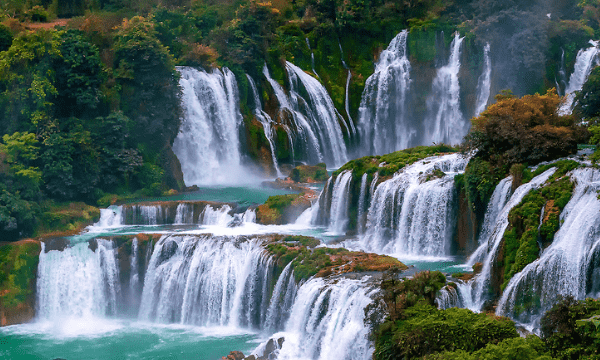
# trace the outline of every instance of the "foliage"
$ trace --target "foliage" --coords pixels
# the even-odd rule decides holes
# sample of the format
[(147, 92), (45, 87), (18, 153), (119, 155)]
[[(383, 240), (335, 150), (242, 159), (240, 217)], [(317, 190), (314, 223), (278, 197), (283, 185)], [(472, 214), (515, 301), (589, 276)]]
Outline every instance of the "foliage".
[(474, 352), (470, 353), (464, 350), (460, 350), (449, 352), (444, 352), (437, 354), (426, 356), (425, 359), (430, 360), (440, 359), (451, 360), (494, 360), (499, 359), (528, 360), (551, 360), (552, 358), (546, 354), (546, 350), (544, 342), (538, 337), (534, 335), (530, 335), (525, 338), (520, 337), (505, 339), (497, 344), (489, 343), (483, 348)]
[(466, 309), (453, 308), (445, 310), (439, 310), (429, 304), (420, 301), (412, 307), (405, 310), (403, 319), (395, 321), (388, 320), (380, 328), (377, 335), (374, 359), (390, 359), (405, 358), (412, 359), (439, 352), (461, 350), (471, 352), (485, 348), (489, 344), (497, 344), (504, 340), (518, 337), (514, 324), (511, 320), (482, 313), (478, 314)]
[(466, 148), (472, 150), (478, 149), (476, 156), (497, 166), (508, 166), (519, 163), (526, 163), (531, 165), (565, 156), (576, 152), (576, 144), (585, 139), (586, 131), (576, 126), (574, 117), (558, 115), (557, 109), (561, 99), (552, 88), (546, 95), (527, 95), (521, 98), (517, 98), (509, 93), (500, 94), (496, 98), (497, 102), (489, 106), (479, 117), (472, 119), (473, 127), (465, 139)]
[(568, 297), (564, 298), (560, 297), (558, 302), (544, 315), (541, 321), (541, 333), (543, 338), (553, 357), (560, 359), (578, 359), (582, 358), (591, 359), (596, 359), (600, 358), (600, 329), (592, 322), (582, 322), (577, 320), (586, 319), (594, 315), (600, 314), (600, 301), (591, 299), (581, 300), (576, 300), (572, 297)]
[(2, 24), (0, 24), (0, 52), (8, 50), (12, 44), (13, 40), (13, 36), (11, 31), (10, 30), (6, 25)]
[(464, 188), (467, 196), (469, 206), (478, 216), (483, 216), (487, 207), (487, 204), (500, 180), (505, 177), (507, 172), (506, 167), (495, 167), (488, 161), (483, 160), (476, 156), (471, 159), (467, 165), (464, 174), (455, 176), (456, 185), (458, 189)]
[(153, 23), (142, 17), (135, 16), (130, 20), (124, 20), (116, 35), (114, 47), (117, 78), (123, 89), (121, 104), (124, 114), (133, 120), (134, 126), (132, 133), (134, 142), (145, 144), (151, 148), (161, 149), (165, 146), (171, 144), (179, 129), (181, 118), (181, 110), (179, 100), (178, 74), (175, 70), (172, 56), (164, 45), (157, 38)]
[(39, 260), (39, 255), (41, 248), (40, 243), (34, 241), (28, 240), (20, 243), (10, 244), (0, 246), (0, 307), (7, 308), (14, 308), (26, 302), (34, 293), (35, 277), (37, 273), (37, 267)]

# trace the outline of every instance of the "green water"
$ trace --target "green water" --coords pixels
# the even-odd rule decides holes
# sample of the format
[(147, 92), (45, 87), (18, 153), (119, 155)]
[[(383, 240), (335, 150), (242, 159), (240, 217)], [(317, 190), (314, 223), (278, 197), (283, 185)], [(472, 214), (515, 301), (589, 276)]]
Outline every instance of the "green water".
[[(239, 350), (248, 355), (258, 344), (258, 335), (227, 329), (211, 329), (169, 325), (162, 326), (151, 324), (127, 323), (116, 321), (108, 326), (102, 324), (103, 329), (96, 329), (94, 323), (74, 325), (66, 333), (56, 329), (57, 324), (32, 324), (12, 326), (0, 328), (0, 358), (17, 360), (50, 359), (60, 358), (70, 360), (85, 360), (100, 359), (104, 360), (137, 359), (217, 360), (235, 350)], [(83, 331), (80, 326), (87, 327)]]
[(285, 189), (276, 189), (258, 184), (259, 185), (238, 187), (218, 186), (202, 187), (197, 191), (179, 194), (174, 196), (160, 197), (141, 199), (136, 199), (135, 202), (146, 201), (179, 201), (183, 200), (192, 201), (198, 201), (198, 200), (219, 202), (236, 203), (242, 206), (248, 206), (253, 205), (262, 204), (271, 196), (295, 193), (297, 192)]

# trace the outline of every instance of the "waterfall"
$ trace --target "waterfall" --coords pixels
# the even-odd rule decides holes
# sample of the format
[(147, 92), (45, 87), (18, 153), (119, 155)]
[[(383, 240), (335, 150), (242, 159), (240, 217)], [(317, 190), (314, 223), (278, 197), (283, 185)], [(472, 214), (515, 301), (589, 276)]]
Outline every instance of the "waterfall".
[[(284, 89), (275, 80), (271, 78), (266, 63), (263, 69), (263, 74), (271, 86), (280, 105), (280, 112), (288, 112), (292, 116), (294, 128), (297, 141), (293, 141), (292, 130), (288, 127), (286, 128), (292, 151), (296, 153), (293, 145), (297, 146), (304, 160), (313, 163), (317, 163), (325, 161), (321, 149), (321, 147), (313, 129), (307, 118), (296, 106), (292, 107), (292, 103), (285, 93)], [(297, 105), (297, 101), (293, 104)]]
[(257, 328), (265, 322), (269, 293), (268, 280), (271, 276), (272, 262), (258, 241), (239, 241), (229, 238), (182, 236), (165, 236), (157, 243), (148, 268), (142, 296), (139, 315), (140, 319), (166, 323), (172, 322), (207, 326), (213, 325)]
[(315, 60), (314, 53), (311, 48), (309, 39), (307, 38), (305, 38), (306, 43), (308, 48), (311, 53), (311, 68), (313, 73), (316, 77), (320, 79), (319, 75), (318, 74), (315, 69)]
[(587, 296), (596, 296), (600, 288), (594, 288), (594, 279), (600, 266), (598, 259), (600, 240), (600, 202), (597, 197), (600, 186), (600, 171), (590, 168), (573, 170), (571, 177), (576, 185), (571, 199), (560, 215), (561, 226), (555, 235), (553, 243), (545, 250), (540, 258), (528, 265), (511, 279), (498, 304), (497, 314), (509, 316), (534, 328), (538, 328), (541, 317), (556, 302), (559, 295), (583, 299)]
[(341, 44), (338, 39), (338, 42), (341, 56), (341, 60), (343, 67), (347, 70), (347, 74), (345, 90), (345, 109), (348, 120), (350, 127), (349, 131), (351, 135), (356, 135), (356, 129), (353, 120), (350, 114), (350, 106), (349, 89), (350, 83), (352, 76), (351, 71), (344, 60), (344, 53)]
[(177, 205), (176, 214), (174, 222), (175, 225), (190, 224), (194, 223), (193, 216), (194, 215), (193, 210), (193, 205), (188, 203), (181, 203)]
[(437, 74), (432, 84), (432, 90), (427, 102), (428, 114), (426, 120), (428, 135), (427, 144), (438, 143), (457, 144), (461, 142), (469, 127), (469, 122), (465, 120), (460, 108), (460, 88), (458, 76), (461, 64), (460, 62), (461, 46), (464, 38), (461, 38), (459, 33), (456, 33), (454, 39), (451, 44), (451, 53), (447, 64), (437, 70)]
[(286, 318), (283, 314), (291, 307), (295, 298), (297, 289), (292, 268), (291, 269), (292, 262), (290, 262), (284, 269), (278, 279), (272, 294), (267, 312), (265, 324), (265, 329), (269, 330), (282, 329)]
[(278, 178), (279, 177), (283, 176), (279, 168), (275, 150), (275, 143), (274, 139), (275, 135), (273, 125), (273, 121), (267, 113), (263, 111), (258, 91), (254, 81), (249, 75), (246, 75), (250, 85), (253, 96), (255, 107), (254, 112), (255, 116), (262, 125), (266, 137), (270, 147), (273, 164)]
[(415, 145), (416, 129), (408, 122), (406, 98), (411, 84), (410, 74), (411, 68), (406, 49), (408, 31), (404, 30), (395, 37), (381, 54), (379, 60), (376, 65), (374, 74), (367, 79), (359, 108), (359, 116), (358, 125), (362, 151), (366, 154), (384, 154)]
[(139, 273), (138, 268), (139, 270), (138, 261), (139, 263), (138, 257), (139, 259), (138, 241), (136, 237), (132, 241), (132, 254), (130, 262), (130, 290), (131, 294), (135, 294), (136, 291), (139, 284)]
[(100, 210), (101, 215), (99, 221), (93, 225), (93, 228), (103, 228), (118, 227), (122, 225), (122, 206), (111, 206)]
[(247, 178), (241, 164), (239, 133), (239, 128), (242, 123), (242, 118), (239, 108), (239, 98), (236, 80), (234, 75), (228, 68), (216, 69), (209, 73), (188, 67), (178, 67), (181, 77), (180, 84), (183, 90), (182, 102), (185, 113), (184, 119), (179, 132), (173, 144), (173, 150), (180, 161), (186, 184), (220, 184)]
[(511, 209), (519, 204), (522, 200), (529, 192), (542, 186), (554, 173), (557, 170), (554, 167), (537, 176), (529, 182), (518, 187), (497, 216), (494, 228), (487, 242), (481, 244), (480, 247), (484, 247), (485, 251), (483, 258), (483, 267), (481, 273), (477, 275), (471, 283), (472, 289), (472, 299), (470, 309), (476, 311), (480, 311), (488, 297), (488, 292), (492, 274), (492, 269), (495, 263), (502, 240), (506, 229), (509, 223), (508, 216)]
[(580, 91), (592, 70), (594, 66), (599, 64), (598, 55), (598, 42), (590, 40), (591, 46), (586, 49), (582, 49), (578, 52), (575, 63), (574, 70), (569, 79), (568, 85), (565, 90), (565, 98), (563, 103), (559, 109), (559, 115), (567, 115), (572, 112), (574, 104), (575, 92)]
[(464, 171), (468, 160), (459, 154), (453, 154), (424, 159), (404, 168), (392, 178), (378, 185), (373, 195), (367, 218), (367, 230), (360, 240), (361, 247), (369, 251), (389, 254), (423, 256), (442, 256), (449, 255), (451, 238), (454, 230), (453, 212), (454, 196), (454, 178), (456, 174)]
[(479, 78), (477, 88), (477, 93), (476, 108), (474, 116), (476, 117), (484, 111), (486, 107), (489, 100), (490, 93), (491, 79), (491, 62), (489, 52), (490, 54), (490, 44), (486, 43), (484, 50), (484, 68), (483, 72)]
[(365, 209), (367, 205), (367, 186), (368, 174), (364, 173), (361, 179), (361, 183), (358, 203), (357, 216), (357, 229), (359, 234), (362, 234), (364, 231), (364, 225), (365, 221), (364, 217), (365, 213)]
[(478, 262), (482, 261), (484, 256), (487, 255), (488, 241), (494, 230), (498, 216), (505, 206), (511, 195), (512, 191), (512, 184), (513, 178), (510, 176), (500, 181), (501, 182), (496, 186), (488, 204), (479, 236), (479, 243), (480, 245), (476, 250), (469, 258), (467, 265), (472, 266)]
[(290, 310), (290, 317), (286, 325), (284, 334), (285, 340), (278, 356), (278, 360), (299, 359), (332, 359), (337, 358), (362, 360), (371, 358), (373, 349), (368, 339), (369, 329), (365, 324), (366, 315), (364, 310), (372, 301), (370, 297), (373, 291), (369, 289), (365, 283), (361, 281), (345, 279), (339, 279), (335, 281), (327, 281), (321, 278), (313, 278), (300, 287), (293, 305)]
[(207, 205), (200, 216), (202, 225), (214, 225), (227, 226), (234, 218), (228, 213), (233, 209), (228, 205), (224, 205), (219, 208), (215, 208), (209, 205)]
[(111, 241), (97, 239), (97, 248), (94, 252), (89, 248), (87, 243), (80, 243), (60, 251), (54, 250), (46, 252), (44, 242), (42, 248), (39, 259), (37, 283), (37, 315), (40, 320), (63, 319), (73, 317), (102, 317), (116, 314), (117, 301), (120, 291), (119, 275), (116, 258), (116, 252)]
[(564, 91), (566, 90), (567, 86), (567, 81), (565, 63), (565, 52), (563, 48), (561, 48), (562, 53), (561, 54), (561, 60), (560, 67), (558, 73), (559, 78), (557, 80), (555, 77), (555, 81), (557, 92), (560, 96), (564, 96), (565, 95)]
[(352, 179), (352, 171), (346, 170), (339, 174), (334, 183), (334, 185), (331, 199), (330, 216), (328, 231), (335, 234), (344, 234), (349, 220), (348, 216), (350, 192), (350, 187)]
[[(306, 118), (317, 137), (325, 162), (334, 166), (340, 166), (347, 162), (347, 152), (340, 124), (341, 123), (345, 125), (345, 121), (336, 110), (330, 97), (326, 90), (321, 83), (290, 62), (286, 62), (286, 67), (288, 74), (290, 86), (290, 102), (295, 109), (299, 109), (303, 108)], [(307, 95), (307, 99), (301, 96), (304, 91)]]

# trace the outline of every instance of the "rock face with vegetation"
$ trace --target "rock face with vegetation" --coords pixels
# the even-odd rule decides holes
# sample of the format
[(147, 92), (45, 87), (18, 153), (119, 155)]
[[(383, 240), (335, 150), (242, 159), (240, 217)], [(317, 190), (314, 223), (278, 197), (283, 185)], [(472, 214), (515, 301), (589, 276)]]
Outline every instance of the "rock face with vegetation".
[(35, 296), (37, 269), (41, 247), (40, 242), (32, 240), (21, 240), (21, 241), (9, 244), (4, 243), (0, 245), (0, 326), (4, 326), (28, 322), (35, 317)]
[(261, 224), (268, 225), (278, 225), (292, 223), (302, 214), (302, 212), (311, 206), (311, 201), (315, 200), (318, 197), (314, 191), (308, 191), (298, 194), (291, 194), (270, 196), (264, 204), (260, 205), (256, 208), (256, 221)]
[(279, 268), (282, 269), (291, 262), (297, 283), (313, 276), (323, 277), (348, 273), (379, 272), (388, 271), (392, 269), (397, 272), (404, 270), (408, 267), (395, 258), (389, 256), (360, 252), (354, 252), (341, 248), (316, 247), (321, 243), (318, 239), (304, 236), (289, 236), (276, 239), (267, 245), (267, 251), (273, 255)]

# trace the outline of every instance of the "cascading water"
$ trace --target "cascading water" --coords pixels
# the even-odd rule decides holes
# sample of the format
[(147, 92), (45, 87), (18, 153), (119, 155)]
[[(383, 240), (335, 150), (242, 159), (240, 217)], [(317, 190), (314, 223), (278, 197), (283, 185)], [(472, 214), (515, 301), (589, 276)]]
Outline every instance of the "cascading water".
[[(367, 230), (360, 240), (360, 246), (368, 251), (405, 256), (445, 256), (449, 254), (453, 230), (454, 176), (465, 169), (468, 159), (458, 154), (424, 159), (404, 168), (390, 179), (378, 185), (373, 195), (367, 218)], [(443, 176), (434, 175), (437, 171), (443, 172)]]
[(328, 230), (330, 233), (337, 234), (342, 234), (345, 232), (349, 219), (348, 213), (349, 207), (350, 188), (352, 177), (352, 171), (346, 170), (339, 174), (334, 183), (330, 208), (330, 216)]
[(477, 94), (476, 107), (474, 116), (476, 117), (484, 111), (486, 107), (489, 100), (490, 95), (491, 77), (491, 69), (492, 71), (490, 56), (490, 44), (486, 43), (484, 50), (484, 69), (481, 75), (478, 80), (477, 90)]
[(427, 101), (428, 114), (426, 118), (427, 132), (426, 144), (439, 143), (458, 144), (466, 134), (469, 128), (469, 121), (464, 118), (460, 108), (460, 88), (458, 76), (461, 64), (460, 62), (461, 46), (464, 38), (460, 37), (460, 33), (456, 33), (450, 47), (451, 51), (450, 56), (446, 65), (438, 69), (436, 77), (433, 81), (431, 93)]
[(353, 135), (357, 134), (356, 133), (356, 129), (354, 125), (354, 122), (350, 114), (350, 101), (349, 88), (352, 75), (351, 71), (344, 60), (344, 53), (340, 42), (338, 41), (341, 57), (341, 61), (343, 66), (347, 71), (347, 76), (345, 90), (345, 108), (346, 114), (348, 118), (348, 122), (350, 126), (349, 132)]
[(511, 209), (520, 203), (524, 196), (532, 190), (536, 189), (543, 185), (554, 173), (557, 169), (553, 167), (532, 179), (531, 181), (518, 187), (497, 216), (493, 230), (487, 241), (479, 245), (485, 250), (478, 250), (483, 258), (483, 265), (481, 273), (476, 276), (467, 286), (471, 288), (467, 291), (472, 295), (465, 306), (474, 311), (481, 311), (485, 303), (490, 298), (488, 293), (493, 269), (504, 234), (509, 223), (508, 216)]
[(381, 54), (379, 60), (376, 65), (374, 74), (367, 79), (360, 104), (358, 126), (361, 139), (361, 153), (372, 155), (377, 154), (383, 154), (406, 148), (415, 144), (416, 130), (408, 121), (406, 98), (411, 83), (410, 74), (411, 68), (406, 49), (408, 31), (404, 30), (395, 37)]
[[(305, 115), (297, 109), (297, 106), (292, 107), (292, 103), (279, 83), (273, 79), (271, 77), (266, 64), (263, 68), (263, 74), (271, 86), (279, 103), (281, 113), (288, 113), (292, 116), (294, 131), (288, 127), (286, 127), (291, 148), (294, 153), (294, 159), (296, 153), (301, 154), (301, 159), (312, 163), (316, 163), (324, 161), (324, 157), (322, 153), (320, 144), (314, 131)], [(293, 149), (298, 146), (298, 151)], [(296, 138), (294, 142), (294, 137)]]
[(364, 233), (364, 227), (366, 222), (365, 213), (366, 208), (367, 204), (367, 189), (368, 173), (364, 173), (361, 179), (361, 183), (359, 197), (357, 213), (357, 227), (359, 235)]
[(573, 170), (571, 177), (575, 183), (575, 188), (571, 199), (560, 215), (561, 226), (555, 235), (553, 243), (542, 254), (540, 258), (528, 265), (511, 279), (498, 304), (497, 314), (509, 316), (522, 323), (529, 324), (531, 328), (538, 328), (541, 317), (557, 300), (558, 296), (572, 296), (579, 300), (589, 296), (596, 296), (600, 288), (594, 278), (600, 267), (598, 259), (600, 240), (600, 202), (597, 197), (600, 186), (600, 171), (590, 168)]
[(54, 250), (46, 252), (44, 243), (39, 258), (37, 285), (37, 317), (44, 320), (61, 319), (76, 317), (80, 318), (101, 317), (109, 315), (115, 315), (117, 310), (117, 301), (121, 290), (115, 250), (111, 241), (97, 239), (97, 248), (94, 252), (89, 248), (87, 243), (80, 243), (60, 251)]
[(273, 121), (267, 113), (263, 111), (258, 91), (254, 81), (249, 75), (246, 75), (251, 87), (252, 92), (255, 106), (254, 113), (256, 117), (259, 121), (262, 124), (265, 136), (269, 144), (274, 168), (278, 177), (282, 176), (278, 163), (275, 150), (274, 134)]
[(594, 65), (598, 65), (599, 61), (598, 56), (599, 49), (598, 48), (598, 42), (590, 40), (591, 46), (586, 49), (582, 49), (578, 52), (575, 63), (574, 70), (569, 79), (569, 81), (565, 91), (565, 98), (563, 103), (559, 109), (559, 115), (567, 115), (572, 112), (574, 104), (575, 92), (581, 90)]
[(476, 263), (482, 261), (488, 250), (488, 241), (494, 230), (498, 216), (505, 206), (511, 195), (513, 178), (510, 176), (500, 181), (500, 182), (496, 187), (491, 197), (487, 207), (479, 237), (479, 243), (480, 245), (476, 250), (469, 258), (467, 265), (472, 266)]
[(187, 67), (178, 67), (181, 77), (180, 84), (183, 90), (182, 102), (185, 113), (184, 119), (179, 132), (173, 144), (173, 149), (181, 164), (184, 180), (187, 185), (214, 184), (220, 184), (248, 178), (247, 174), (241, 164), (239, 129), (242, 122), (242, 118), (239, 108), (239, 98), (236, 80), (234, 75), (228, 68), (215, 69), (210, 73)]
[[(302, 109), (309, 124), (314, 131), (319, 143), (325, 162), (334, 166), (340, 166), (347, 162), (347, 152), (340, 124), (341, 123), (345, 125), (345, 121), (336, 110), (330, 97), (326, 90), (321, 83), (290, 62), (286, 62), (286, 67), (288, 74), (290, 86), (290, 102), (295, 109)], [(300, 96), (302, 93), (306, 93), (307, 97)]]
[(284, 336), (285, 340), (278, 356), (278, 360), (307, 359), (317, 359), (321, 360), (337, 358), (362, 360), (371, 358), (373, 349), (368, 339), (369, 329), (365, 325), (366, 314), (365, 309), (372, 301), (373, 291), (363, 282), (355, 280), (341, 279), (329, 282), (320, 278), (314, 278), (305, 283), (298, 291), (296, 298), (290, 312), (290, 317), (285, 327)]
[(168, 323), (172, 322), (199, 325), (239, 326), (257, 328), (266, 320), (269, 295), (268, 279), (272, 276), (272, 262), (257, 241), (245, 241), (237, 242), (233, 239), (223, 239), (208, 237), (199, 238), (192, 236), (165, 236), (157, 243), (148, 268), (142, 296), (139, 319)]

